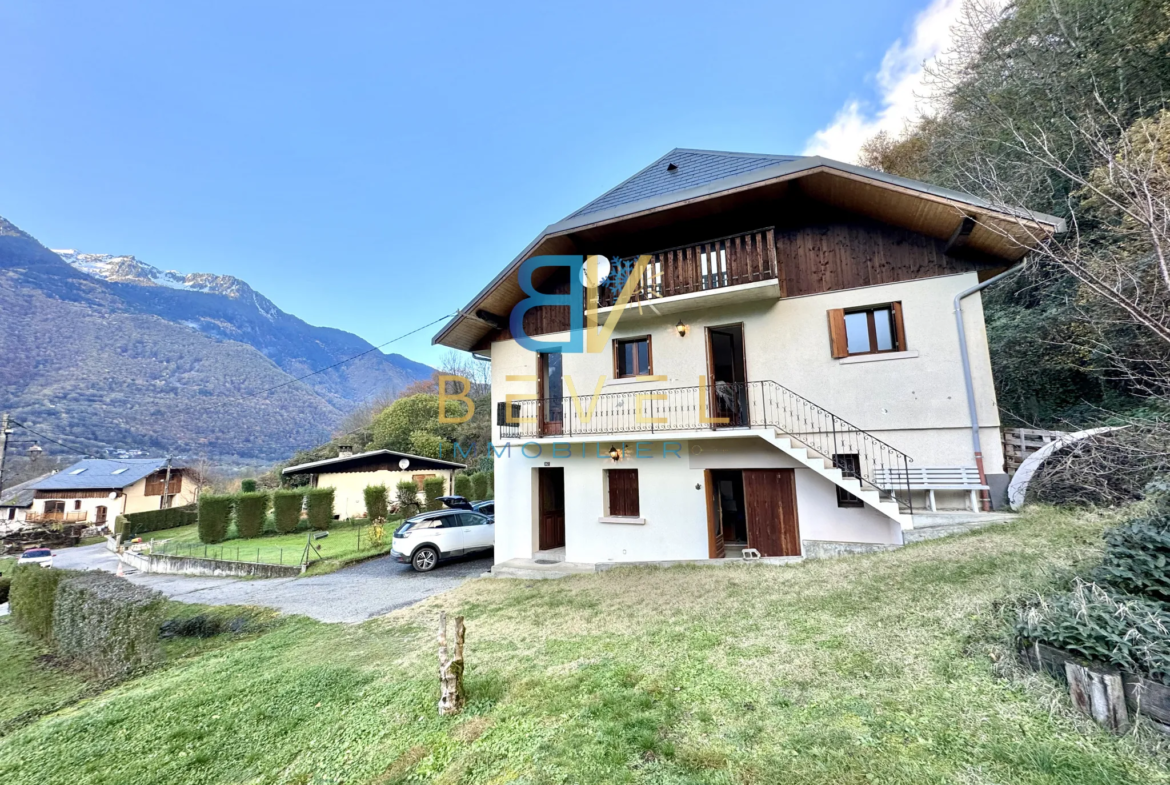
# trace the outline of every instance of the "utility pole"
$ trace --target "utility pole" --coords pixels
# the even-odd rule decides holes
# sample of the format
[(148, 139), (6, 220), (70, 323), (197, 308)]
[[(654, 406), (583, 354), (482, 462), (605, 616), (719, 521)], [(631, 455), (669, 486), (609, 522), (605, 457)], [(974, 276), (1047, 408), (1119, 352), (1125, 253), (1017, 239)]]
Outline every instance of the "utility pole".
[(3, 478), (4, 466), (8, 437), (12, 432), (9, 423), (9, 414), (6, 412), (0, 415), (0, 499), (2, 499), (3, 491)]
[(164, 490), (161, 508), (170, 508), (169, 489), (171, 474), (171, 465), (172, 457), (168, 456), (166, 460), (166, 474), (164, 484)]

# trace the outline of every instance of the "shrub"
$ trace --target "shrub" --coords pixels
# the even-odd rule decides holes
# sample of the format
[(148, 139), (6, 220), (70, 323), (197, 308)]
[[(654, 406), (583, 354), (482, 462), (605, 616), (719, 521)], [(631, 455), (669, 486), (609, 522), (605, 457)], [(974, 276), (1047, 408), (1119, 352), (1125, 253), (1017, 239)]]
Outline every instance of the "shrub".
[(124, 515), (117, 515), (115, 518), (114, 533), (115, 537), (126, 539), (130, 538), (130, 523), (128, 518)]
[(0, 577), (0, 604), (8, 602), (9, 598), (11, 583), (11, 579), (7, 577)]
[(236, 498), (236, 526), (239, 537), (249, 539), (261, 536), (267, 515), (269, 503), (269, 494), (262, 492), (240, 493)]
[(232, 511), (234, 496), (205, 494), (200, 495), (198, 506), (198, 532), (200, 541), (204, 543), (218, 543), (226, 539), (228, 526)]
[(198, 614), (188, 618), (182, 618), (170, 619), (162, 623), (159, 631), (160, 637), (165, 638), (185, 637), (190, 638), (205, 638), (212, 637), (222, 632), (223, 626), (219, 619), (205, 614)]
[(396, 499), (398, 506), (398, 512), (404, 517), (410, 517), (418, 512), (419, 507), (418, 498), (418, 488), (415, 482), (406, 480), (402, 480), (396, 486)]
[(462, 473), (455, 477), (454, 486), (454, 494), (461, 496), (469, 500), (473, 500), (473, 487), (470, 474)]
[(485, 500), (490, 500), (494, 499), (494, 471), (487, 471), (484, 472), (486, 479), (486, 491)]
[(297, 489), (277, 490), (273, 495), (274, 524), (278, 532), (287, 534), (295, 531), (299, 525), (305, 494), (304, 490)]
[(383, 485), (371, 485), (364, 488), (364, 497), (366, 513), (367, 517), (372, 520), (380, 519), (385, 519), (388, 513), (387, 496), (387, 488)]
[(1106, 548), (1102, 563), (1093, 574), (1094, 581), (1108, 585), (1125, 594), (1142, 595), (1164, 602), (1170, 602), (1170, 522), (1165, 517), (1135, 520), (1107, 531), (1105, 535)]
[(311, 527), (318, 530), (327, 530), (333, 522), (334, 488), (313, 488), (306, 492), (308, 521)]
[[(198, 519), (198, 513), (195, 505), (184, 506), (126, 514), (117, 518), (126, 518), (126, 527), (122, 538), (127, 539), (151, 532), (169, 529), (194, 524)], [(115, 533), (118, 533), (118, 519), (115, 518)]]
[(10, 611), (15, 622), (25, 631), (44, 640), (51, 640), (53, 629), (53, 612), (58, 583), (63, 579), (77, 573), (56, 569), (45, 569), (36, 564), (19, 567), (14, 571), (9, 597)]
[(245, 479), (241, 481), (241, 493), (255, 493), (257, 490), (257, 483), (255, 479)]
[(101, 677), (121, 676), (155, 662), (162, 656), (158, 638), (165, 598), (160, 593), (128, 582), (108, 573), (95, 571), (69, 577), (59, 583), (52, 618), (52, 633), (58, 653), (78, 662)]
[(477, 472), (471, 475), (471, 481), (473, 489), (473, 494), (472, 499), (476, 501), (487, 499), (487, 475), (483, 472)]
[(437, 499), (444, 495), (445, 482), (442, 477), (427, 477), (424, 481), (424, 491), (426, 510), (437, 510), (442, 508), (443, 504)]
[(1043, 643), (1091, 661), (1111, 664), (1124, 670), (1149, 676), (1170, 685), (1170, 638), (1165, 634), (1170, 627), (1170, 614), (1162, 604), (1142, 598), (1115, 594), (1097, 585), (1077, 579), (1071, 592), (1039, 599), (1020, 611), (1016, 629), (1021, 644)]

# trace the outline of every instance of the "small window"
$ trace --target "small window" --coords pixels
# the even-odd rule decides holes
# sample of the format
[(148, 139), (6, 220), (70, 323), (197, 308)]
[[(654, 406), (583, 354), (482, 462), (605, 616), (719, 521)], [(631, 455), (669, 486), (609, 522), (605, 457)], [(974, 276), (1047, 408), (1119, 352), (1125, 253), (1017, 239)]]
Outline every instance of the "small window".
[(425, 480), (434, 475), (424, 474), (414, 475), (413, 474), (412, 479), (415, 483), (419, 491), (423, 491), (424, 489)]
[(73, 509), (76, 510), (80, 510), (82, 506), (82, 503), (80, 499), (76, 500), (74, 500), (73, 505)]
[(652, 358), (651, 345), (649, 336), (614, 341), (615, 363), (615, 378), (628, 378), (652, 374)]
[(606, 471), (608, 488), (608, 506), (607, 515), (617, 517), (639, 517), (640, 513), (638, 473), (638, 469), (611, 469)]
[(85, 471), (86, 471), (86, 467), (81, 467), (83, 468), (76, 469), (68, 473), (71, 475), (79, 475)]
[(835, 358), (850, 356), (905, 351), (906, 347), (905, 333), (903, 324), (901, 302), (850, 310), (838, 309), (829, 310), (831, 355)]
[[(856, 454), (834, 454), (833, 460), (836, 467), (841, 469), (846, 478), (860, 478), (860, 456)], [(837, 504), (839, 508), (862, 507), (863, 503), (859, 497), (838, 486), (837, 491)]]

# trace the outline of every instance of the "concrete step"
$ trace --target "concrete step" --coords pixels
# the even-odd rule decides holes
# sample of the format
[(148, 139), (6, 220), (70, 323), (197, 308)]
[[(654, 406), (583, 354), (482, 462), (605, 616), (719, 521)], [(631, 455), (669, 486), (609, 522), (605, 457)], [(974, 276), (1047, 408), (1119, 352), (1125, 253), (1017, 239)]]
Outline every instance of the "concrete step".
[(540, 564), (533, 560), (527, 559), (512, 559), (492, 566), (491, 577), (530, 580), (561, 578), (577, 574), (592, 574), (597, 572), (597, 567), (593, 564), (568, 562), (563, 561), (551, 564)]

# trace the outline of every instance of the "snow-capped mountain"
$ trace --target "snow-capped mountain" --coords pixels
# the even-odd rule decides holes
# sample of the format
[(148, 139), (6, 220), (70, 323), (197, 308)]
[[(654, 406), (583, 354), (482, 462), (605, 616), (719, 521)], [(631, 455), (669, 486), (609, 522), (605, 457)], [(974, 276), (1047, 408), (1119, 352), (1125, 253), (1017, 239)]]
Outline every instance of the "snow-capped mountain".
[(256, 308), (269, 319), (274, 319), (281, 312), (271, 301), (251, 288), (246, 282), (233, 276), (208, 273), (183, 273), (173, 270), (163, 270), (142, 261), (131, 255), (119, 255), (82, 253), (74, 249), (50, 249), (66, 262), (81, 272), (110, 282), (127, 283), (217, 294), (255, 304)]

